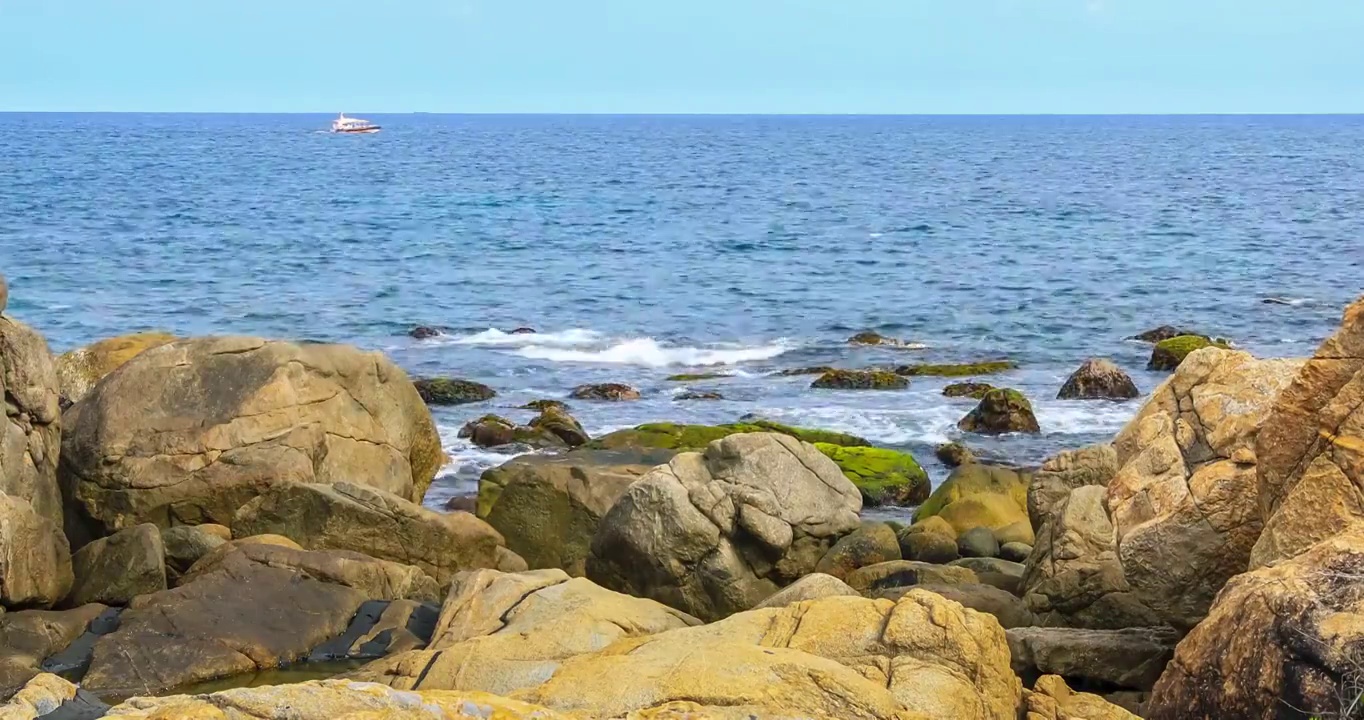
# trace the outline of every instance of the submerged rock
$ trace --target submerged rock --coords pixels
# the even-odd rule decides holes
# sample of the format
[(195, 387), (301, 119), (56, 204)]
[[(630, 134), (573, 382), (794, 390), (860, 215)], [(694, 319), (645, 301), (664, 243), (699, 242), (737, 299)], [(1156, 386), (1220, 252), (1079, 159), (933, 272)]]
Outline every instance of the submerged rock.
[(496, 397), (496, 392), (488, 386), (472, 381), (454, 378), (423, 378), (412, 381), (423, 401), (430, 405), (459, 405), (485, 401)]
[(949, 467), (955, 467), (976, 462), (976, 458), (970, 449), (960, 443), (954, 442), (939, 445), (934, 452), (938, 460)]
[(666, 378), (667, 381), (674, 382), (688, 382), (731, 377), (731, 374), (720, 372), (704, 372), (700, 373), (691, 373), (675, 374)]
[(967, 397), (979, 400), (991, 391), (996, 389), (994, 386), (987, 383), (975, 382), (960, 382), (947, 385), (943, 390), (944, 397)]
[(673, 397), (674, 401), (720, 400), (724, 400), (724, 396), (720, 393), (712, 391), (688, 390)]
[(1137, 398), (1140, 394), (1134, 382), (1125, 372), (1110, 360), (1099, 358), (1090, 358), (1069, 376), (1058, 393), (1058, 399), (1100, 399), (1123, 400)]
[(418, 339), (426, 339), (440, 336), (444, 334), (442, 330), (438, 328), (430, 326), (417, 326), (409, 331), (408, 335), (413, 338)]
[(781, 434), (737, 434), (715, 441), (702, 453), (682, 453), (632, 484), (599, 524), (586, 565), (588, 576), (607, 587), (641, 597), (649, 597), (703, 619), (715, 619), (753, 607), (780, 588), (811, 572), (820, 559), (839, 538), (860, 526), (861, 495), (851, 481), (817, 448)]
[(510, 334), (516, 335), (529, 334), (537, 334), (537, 332), (534, 328), (522, 326), (523, 327), (518, 327), (510, 331)]
[(1127, 338), (1129, 340), (1135, 340), (1154, 344), (1177, 337), (1184, 336), (1191, 336), (1206, 337), (1203, 334), (1193, 330), (1183, 329), (1168, 325), (1163, 325), (1158, 327)]
[(582, 400), (603, 401), (625, 401), (638, 400), (641, 396), (638, 390), (627, 385), (616, 383), (605, 383), (603, 384), (591, 384), (578, 386), (571, 391), (570, 398)]
[(894, 373), (904, 376), (926, 376), (959, 377), (1003, 373), (1018, 367), (1014, 361), (1002, 360), (990, 360), (971, 363), (941, 364), (918, 364), (895, 367)]
[(787, 369), (776, 372), (775, 375), (785, 377), (809, 375), (822, 375), (837, 370), (831, 366), (809, 366), (805, 367)]
[(1016, 432), (1029, 433), (1038, 433), (1040, 429), (1030, 403), (1022, 393), (1012, 389), (995, 389), (986, 394), (977, 406), (957, 424), (962, 431), (986, 434), (999, 434)]
[(1216, 347), (1227, 349), (1228, 345), (1221, 341), (1215, 341), (1203, 336), (1184, 335), (1160, 341), (1153, 349), (1147, 368), (1154, 371), (1170, 371), (1176, 369), (1188, 355), (1195, 351), (1209, 347)]
[(811, 387), (818, 389), (867, 390), (891, 390), (908, 388), (910, 382), (904, 378), (887, 370), (830, 370), (822, 375), (813, 382)]
[(855, 334), (846, 341), (851, 345), (874, 346), (908, 350), (923, 349), (927, 347), (925, 344), (887, 337), (872, 331), (866, 331)]

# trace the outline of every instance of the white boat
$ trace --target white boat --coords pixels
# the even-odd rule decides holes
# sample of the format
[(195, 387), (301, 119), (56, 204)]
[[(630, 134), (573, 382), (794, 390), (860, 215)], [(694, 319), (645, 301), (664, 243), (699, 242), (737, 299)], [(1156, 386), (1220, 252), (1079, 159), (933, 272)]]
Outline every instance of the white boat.
[(342, 113), (332, 122), (331, 129), (332, 133), (366, 134), (379, 132), (382, 127), (367, 120), (356, 118), (348, 118)]

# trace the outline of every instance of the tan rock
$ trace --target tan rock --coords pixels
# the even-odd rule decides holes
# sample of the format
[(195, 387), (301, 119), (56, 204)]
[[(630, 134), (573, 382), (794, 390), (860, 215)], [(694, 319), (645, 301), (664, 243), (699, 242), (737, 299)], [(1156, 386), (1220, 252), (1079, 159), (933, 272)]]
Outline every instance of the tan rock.
[(1032, 691), (1025, 692), (1025, 720), (1141, 720), (1137, 716), (1097, 695), (1072, 691), (1061, 677), (1053, 675), (1040, 677)]
[(58, 399), (58, 384), (47, 344), (41, 335), (23, 324), (8, 317), (0, 317), (0, 397), (4, 397), (4, 418), (0, 422), (0, 493), (28, 503), (37, 515), (60, 527), (63, 521), (63, 500), (56, 478), (62, 428)]
[(288, 537), (306, 549), (356, 551), (376, 558), (419, 567), (447, 588), (455, 573), (470, 569), (496, 567), (502, 538), (492, 527), (467, 512), (437, 513), (388, 492), (351, 483), (321, 484), (280, 483), (273, 486), (238, 510), (231, 526), (238, 536), (273, 534)]
[(1023, 597), (1042, 625), (1105, 629), (1146, 626), (1161, 624), (1161, 618), (1133, 594), (1117, 555), (1114, 530), (1103, 505), (1107, 490), (1101, 484), (1076, 488), (1050, 510), (1050, 518), (1038, 533), (1037, 542), (1025, 565), (1021, 586)]
[(1119, 470), (1116, 451), (1110, 443), (1102, 443), (1074, 450), (1064, 451), (1046, 460), (1030, 482), (1027, 492), (1027, 510), (1033, 530), (1039, 530), (1048, 517), (1053, 506), (1067, 496), (1071, 490), (1088, 485), (1098, 485), (1106, 487)]
[(121, 606), (125, 605), (137, 596), (165, 590), (167, 586), (165, 550), (158, 528), (150, 524), (141, 524), (89, 543), (75, 553), (72, 559), (74, 582), (66, 603), (69, 607), (96, 603)]
[(231, 530), (225, 526), (209, 524), (190, 526), (177, 526), (161, 530), (160, 534), (165, 552), (166, 576), (168, 585), (175, 585), (182, 574), (188, 570), (196, 562), (214, 549), (231, 539)]
[(849, 573), (845, 581), (858, 592), (867, 593), (898, 587), (906, 587), (926, 583), (953, 585), (979, 582), (977, 575), (968, 568), (914, 561), (901, 560), (886, 562), (864, 567)]
[(78, 402), (103, 378), (142, 352), (175, 341), (176, 337), (168, 333), (152, 331), (137, 333), (105, 339), (84, 347), (69, 351), (56, 358), (55, 367), (60, 384), (61, 395), (72, 403)]
[(77, 691), (76, 686), (58, 676), (50, 674), (41, 674), (28, 681), (24, 687), (7, 702), (0, 703), (0, 720), (33, 720), (55, 711), (65, 702), (73, 698)]
[(61, 526), (36, 513), (31, 505), (25, 500), (0, 494), (0, 607), (49, 607), (61, 601), (67, 594), (73, 582), (70, 548)]
[(182, 695), (158, 698), (138, 697), (116, 706), (105, 715), (105, 720), (457, 720), (570, 720), (565, 716), (548, 709), (480, 692), (405, 692), (379, 685), (342, 680), (325, 680), (285, 685), (234, 689), (202, 695)]
[(1320, 541), (1364, 524), (1364, 392), (1364, 297), (1346, 308), (1339, 331), (1325, 341), (1288, 386), (1280, 394), (1256, 439), (1258, 515), (1265, 525), (1251, 553), (1250, 568), (1262, 567), (1280, 559), (1294, 557)]
[(427, 601), (435, 601), (439, 594), (437, 582), (418, 567), (374, 558), (366, 554), (348, 551), (306, 551), (282, 536), (263, 535), (224, 543), (200, 559), (181, 577), (180, 586), (186, 586), (203, 577), (226, 571), (247, 572), (252, 565), (288, 569), (315, 580), (355, 589), (369, 600), (413, 599)]
[(846, 596), (857, 597), (861, 594), (843, 581), (833, 576), (821, 573), (812, 573), (784, 588), (763, 601), (754, 609), (775, 608), (785, 607), (798, 602), (829, 597)]
[(860, 526), (861, 494), (835, 463), (812, 445), (779, 433), (736, 434), (711, 442), (704, 453), (682, 453), (632, 484), (599, 524), (586, 565), (588, 577), (606, 587), (656, 600), (704, 619), (715, 619), (752, 607), (783, 586), (810, 572), (837, 539)]
[(46, 659), (68, 647), (106, 608), (101, 605), (94, 604), (66, 611), (29, 610), (0, 614), (0, 699), (9, 698), (40, 672), (40, 667)]
[(818, 563), (815, 567), (815, 572), (827, 574), (839, 579), (844, 579), (854, 570), (879, 563), (901, 559), (900, 546), (895, 531), (884, 522), (867, 522), (853, 532), (840, 538)]
[(1359, 650), (1364, 644), (1364, 594), (1359, 593), (1359, 578), (1364, 577), (1364, 532), (1355, 530), (1324, 541), (1291, 559), (1234, 577), (1223, 589), (1206, 617), (1177, 645), (1174, 657), (1155, 686), (1146, 715), (1153, 720), (1173, 720), (1187, 718), (1239, 718), (1268, 720), (1284, 716), (1284, 707), (1292, 707), (1296, 717), (1341, 717), (1342, 690), (1355, 686), (1360, 676)]
[(955, 469), (915, 513), (916, 525), (936, 515), (954, 528), (954, 537), (977, 527), (984, 527), (993, 530), (1028, 521), (1026, 503), (1027, 491), (1031, 478), (1031, 474), (1012, 468), (979, 464), (968, 464)]
[(504, 695), (535, 685), (554, 673), (564, 659), (603, 649), (618, 640), (699, 624), (697, 620), (658, 603), (609, 591), (581, 578), (571, 578), (559, 570), (539, 570), (515, 575), (483, 569), (456, 577), (427, 650), (403, 653), (376, 661), (354, 674), (355, 679), (380, 682), (404, 689), (477, 689)]
[(1208, 348), (1190, 353), (1114, 441), (1121, 469), (1108, 486), (1107, 504), (1116, 532), (1118, 555), (1133, 593), (1167, 622), (1184, 630), (1196, 624), (1205, 614), (1216, 593), (1229, 578), (1244, 570), (1262, 525), (1256, 502), (1256, 435), (1278, 392), (1292, 380), (1302, 363), (1288, 360), (1256, 360), (1247, 353)]
[(164, 527), (176, 524), (230, 523), (236, 510), (264, 489), (279, 482), (363, 482), (419, 503), (443, 457), (430, 414), (406, 375), (383, 356), (340, 345), (297, 344), (240, 337), (210, 337), (178, 341), (143, 352), (103, 379), (82, 402), (68, 410), (62, 450), (62, 472), (73, 501), (99, 534), (148, 521)]
[(532, 455), (520, 457), (484, 472), (479, 482), (479, 514), (504, 536), (507, 546), (525, 559), (531, 568), (559, 568), (576, 577), (584, 575), (592, 538), (601, 520), (631, 484), (657, 466), (668, 462), (676, 453), (670, 450), (623, 449), (619, 450), (582, 450), (560, 455)]

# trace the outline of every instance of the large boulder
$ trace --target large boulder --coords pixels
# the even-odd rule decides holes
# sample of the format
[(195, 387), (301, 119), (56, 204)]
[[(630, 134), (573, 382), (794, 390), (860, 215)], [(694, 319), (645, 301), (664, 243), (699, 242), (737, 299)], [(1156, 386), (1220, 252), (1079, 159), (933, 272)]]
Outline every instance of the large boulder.
[(1222, 590), (1207, 616), (1177, 646), (1173, 658), (1154, 688), (1146, 716), (1154, 720), (1173, 720), (1187, 718), (1346, 718), (1347, 704), (1355, 701), (1360, 680), (1360, 648), (1364, 646), (1364, 596), (1359, 591), (1364, 571), (1364, 532), (1355, 530), (1324, 541), (1291, 559), (1234, 577)]
[(1162, 620), (1132, 592), (1116, 552), (1114, 530), (1104, 507), (1105, 487), (1095, 485), (1077, 488), (1052, 508), (1049, 519), (1038, 532), (1036, 544), (1026, 563), (1021, 585), (1023, 597), (1042, 625), (1103, 629), (1158, 625)]
[(151, 524), (143, 524), (119, 531), (110, 536), (93, 541), (76, 552), (72, 559), (74, 583), (65, 604), (72, 607), (95, 603), (120, 606), (128, 604), (134, 597), (167, 589), (165, 549), (158, 527)]
[(70, 547), (60, 524), (38, 514), (28, 502), (0, 493), (0, 608), (50, 607), (63, 599), (70, 590), (73, 580)]
[(1030, 402), (1020, 391), (1005, 388), (992, 390), (984, 395), (977, 406), (958, 422), (958, 428), (964, 431), (985, 434), (1024, 433), (1039, 433), (1040, 429)]
[(1261, 527), (1256, 500), (1256, 434), (1278, 393), (1292, 380), (1302, 363), (1288, 360), (1258, 360), (1243, 352), (1209, 348), (1190, 354), (1113, 441), (1121, 469), (1108, 485), (1107, 505), (1115, 527), (1119, 557), (1131, 589), (1169, 624), (1187, 630), (1202, 618), (1220, 587), (1232, 576), (1244, 570)]
[(591, 542), (601, 520), (631, 484), (657, 466), (667, 462), (676, 454), (672, 451), (647, 449), (583, 450), (560, 455), (526, 455), (485, 471), (479, 481), (478, 513), (494, 528), (504, 536), (507, 546), (525, 559), (531, 568), (559, 568), (576, 577), (583, 576)]
[(162, 526), (205, 523), (230, 524), (236, 509), (277, 482), (362, 482), (419, 503), (444, 456), (430, 414), (403, 371), (381, 355), (339, 345), (303, 344), (235, 337), (210, 337), (178, 341), (145, 351), (106, 377), (82, 402), (68, 411), (62, 450), (62, 477), (71, 498), (99, 535), (146, 521)]
[[(704, 627), (672, 618), (673, 629), (659, 628), (658, 604), (609, 594), (586, 581), (542, 571), (515, 577), (481, 573), (483, 589), (450, 596), (430, 649), (383, 659), (355, 673), (353, 677), (413, 690), (481, 690), (583, 716), (656, 718), (823, 717), (896, 720), (916, 718), (1013, 720), (1021, 700), (1021, 686), (1011, 670), (1004, 633), (994, 620), (928, 592), (911, 591), (897, 602), (838, 596), (740, 613)], [(665, 708), (692, 714), (663, 714)]]
[(281, 483), (273, 486), (238, 510), (231, 527), (237, 537), (270, 534), (287, 537), (310, 550), (340, 550), (358, 552), (377, 558), (419, 567), (446, 587), (455, 573), (465, 570), (496, 567), (503, 539), (492, 527), (467, 512), (438, 513), (384, 491), (352, 483), (323, 484)]
[(136, 697), (114, 707), (104, 716), (104, 720), (163, 720), (184, 719), (207, 720), (362, 720), (576, 720), (549, 709), (481, 692), (445, 692), (411, 693), (373, 684), (344, 680), (313, 680), (299, 683), (237, 688), (208, 693), (159, 697)]
[(1256, 437), (1258, 515), (1265, 525), (1249, 557), (1251, 569), (1299, 554), (1325, 538), (1364, 524), (1364, 438), (1364, 297), (1346, 308), (1340, 329), (1325, 341), (1278, 398)]
[(1118, 472), (1117, 453), (1109, 442), (1072, 450), (1064, 451), (1046, 460), (1032, 478), (1027, 491), (1027, 510), (1031, 525), (1037, 531), (1050, 516), (1053, 506), (1066, 497), (1076, 488), (1092, 485), (1106, 486)]
[(57, 471), (62, 429), (57, 378), (47, 344), (41, 335), (19, 322), (0, 315), (0, 397), (4, 397), (4, 418), (0, 422), (0, 493), (29, 504), (33, 512), (59, 526), (63, 520), (63, 502), (57, 479)]
[(754, 606), (781, 587), (812, 571), (834, 542), (860, 525), (861, 494), (832, 461), (811, 445), (776, 433), (736, 434), (714, 442), (702, 453), (682, 453), (634, 483), (600, 522), (586, 565), (587, 576), (609, 588), (650, 598), (710, 621)]
[(1027, 524), (1026, 500), (1031, 474), (1014, 468), (973, 463), (956, 468), (917, 510), (915, 514), (916, 523), (924, 521), (931, 517), (939, 517), (954, 529), (953, 537), (977, 527), (996, 530), (1020, 523)]
[(356, 554), (304, 552), (284, 545), (233, 541), (209, 554), (192, 569), (180, 587), (137, 597), (121, 615), (118, 630), (97, 638), (89, 668), (81, 687), (99, 694), (123, 697), (136, 694), (156, 694), (190, 683), (260, 671), (304, 658), (314, 648), (345, 631), (365, 600), (394, 600), (418, 594), (429, 600), (436, 590), (430, 577), (419, 591), (406, 581), (400, 568)]
[(1167, 627), (1108, 630), (1032, 627), (1019, 627), (1006, 631), (1014, 670), (1026, 682), (1047, 674), (1060, 675), (1073, 682), (1079, 681), (1090, 687), (1104, 687), (1148, 691), (1154, 686), (1173, 654), (1178, 635)]
[(1067, 379), (1058, 393), (1058, 399), (1097, 399), (1124, 400), (1138, 397), (1140, 393), (1130, 376), (1110, 360), (1099, 358), (1091, 358), (1084, 363), (1073, 373)]
[(170, 343), (177, 339), (174, 335), (164, 332), (153, 331), (130, 334), (106, 339), (66, 352), (56, 358), (55, 369), (59, 380), (61, 396), (70, 403), (79, 402), (100, 380), (144, 351)]

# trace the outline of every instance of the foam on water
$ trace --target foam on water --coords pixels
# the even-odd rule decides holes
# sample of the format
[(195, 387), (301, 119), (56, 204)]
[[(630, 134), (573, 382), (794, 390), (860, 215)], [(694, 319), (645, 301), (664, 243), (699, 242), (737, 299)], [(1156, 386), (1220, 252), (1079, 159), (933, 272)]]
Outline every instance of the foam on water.
[(589, 363), (653, 367), (684, 366), (700, 367), (733, 364), (772, 359), (792, 349), (793, 345), (783, 340), (770, 344), (752, 347), (672, 347), (664, 345), (649, 337), (624, 340), (600, 349), (577, 349), (548, 346), (541, 344), (527, 345), (516, 350), (515, 354), (525, 358), (570, 363)]
[(601, 341), (603, 337), (601, 333), (590, 329), (574, 328), (558, 332), (534, 333), (510, 333), (494, 328), (468, 335), (455, 337), (447, 341), (451, 344), (496, 347), (514, 347), (537, 346), (567, 348), (589, 346)]

